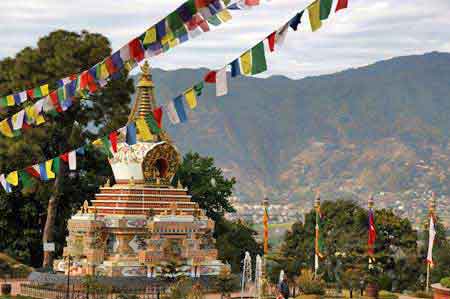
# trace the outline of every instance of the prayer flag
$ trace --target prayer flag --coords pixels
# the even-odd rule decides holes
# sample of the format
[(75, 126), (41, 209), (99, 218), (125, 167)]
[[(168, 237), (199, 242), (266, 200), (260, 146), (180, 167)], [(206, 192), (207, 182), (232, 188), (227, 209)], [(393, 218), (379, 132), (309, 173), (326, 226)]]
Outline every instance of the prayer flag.
[(167, 112), (169, 119), (170, 120), (172, 124), (177, 124), (181, 121), (180, 120), (177, 113), (176, 109), (174, 105), (174, 101), (170, 101), (168, 105), (167, 106)]
[(188, 105), (190, 109), (194, 109), (197, 105), (197, 101), (195, 92), (193, 88), (189, 89), (190, 90), (185, 91), (184, 96)]
[(254, 74), (252, 75), (261, 73), (267, 70), (267, 65), (265, 55), (264, 43), (260, 42), (259, 44), (252, 48), (251, 53), (252, 51), (252, 69), (251, 73)]
[(77, 164), (76, 155), (76, 151), (72, 151), (68, 153), (68, 157), (69, 169), (72, 170), (76, 170)]
[(14, 186), (18, 186), (19, 181), (18, 178), (18, 171), (14, 171), (10, 173), (9, 173), (6, 178), (6, 181), (10, 184)]
[(289, 22), (287, 23), (277, 31), (275, 38), (275, 41), (277, 45), (281, 46), (283, 45), (287, 35), (289, 26)]
[(161, 133), (161, 129), (158, 124), (153, 115), (151, 114), (149, 114), (145, 116), (145, 120), (147, 124), (150, 129), (151, 133), (156, 135), (157, 134)]
[(433, 253), (432, 255), (433, 249), (434, 241), (436, 234), (436, 232), (434, 222), (433, 215), (430, 215), (429, 230), (429, 242), (428, 247), (427, 258), (426, 262), (431, 265), (433, 265)]
[(27, 173), (34, 177), (39, 178), (40, 176), (40, 172), (36, 169), (39, 169), (38, 165), (34, 165), (34, 166), (27, 167), (25, 170)]
[(0, 100), (0, 106), (2, 107), (6, 107), (7, 105), (7, 97), (5, 96), (3, 97), (1, 97)]
[(116, 69), (121, 70), (123, 67), (123, 61), (120, 54), (120, 51), (116, 51), (111, 57), (111, 59), (116, 68)]
[(144, 49), (143, 49), (141, 41), (137, 38), (134, 38), (129, 44), (130, 53), (130, 57), (134, 59), (135, 61), (139, 62), (144, 59)]
[(174, 103), (175, 109), (179, 118), (180, 122), (186, 122), (187, 120), (187, 114), (186, 114), (182, 98), (182, 96), (179, 96), (174, 99)]
[(15, 104), (15, 100), (13, 95), (8, 95), (7, 98), (7, 106), (14, 106)]
[(239, 59), (235, 59), (231, 64), (231, 73), (232, 77), (236, 77), (240, 75), (241, 75), (240, 68)]
[(144, 141), (148, 141), (153, 139), (153, 135), (152, 135), (146, 122), (145, 119), (141, 118), (138, 118), (135, 122), (138, 130), (138, 134), (140, 138)]
[(54, 158), (53, 159), (52, 171), (57, 175), (59, 175), (60, 169), (60, 158), (59, 156)]
[(110, 141), (113, 152), (117, 152), (118, 133), (116, 132), (118, 131), (114, 131), (109, 134), (109, 141)]
[(228, 92), (227, 72), (226, 66), (216, 73), (216, 96), (223, 96), (227, 94)]
[(15, 105), (20, 105), (21, 101), (20, 96), (19, 94), (14, 94), (13, 96)]
[(218, 26), (223, 23), (222, 22), (217, 15), (213, 15), (209, 17), (208, 16), (207, 20), (209, 23), (215, 26)]
[(290, 20), (289, 24), (291, 28), (295, 31), (297, 31), (298, 27), (298, 26), (301, 22), (301, 19), (303, 15), (304, 11), (299, 12), (301, 13), (297, 13), (295, 17)]
[(245, 4), (249, 6), (256, 6), (260, 4), (260, 1), (258, 0), (245, 0)]
[(223, 22), (227, 22), (232, 19), (232, 17), (230, 13), (227, 9), (223, 9), (225, 10), (221, 10), (217, 15)]
[(49, 88), (48, 84), (44, 84), (46, 85), (42, 85), (40, 88), (42, 98), (43, 97), (48, 95), (49, 93)]
[(136, 144), (136, 127), (134, 123), (130, 123), (127, 125), (126, 142), (128, 145), (132, 145)]
[(12, 192), (11, 187), (11, 185), (6, 181), (5, 176), (6, 175), (2, 174), (0, 176), (0, 182), (4, 189), (7, 193), (11, 193)]
[(12, 118), (13, 122), (13, 130), (19, 130), (22, 128), (23, 124), (24, 116), (25, 116), (25, 112), (26, 111), (22, 110), (15, 114), (14, 114)]
[(368, 245), (368, 254), (369, 256), (373, 256), (375, 252), (374, 247), (375, 247), (376, 235), (376, 231), (374, 219), (374, 214), (372, 209), (370, 209), (369, 212), (369, 226)]
[(113, 155), (110, 150), (111, 145), (110, 141), (109, 136), (105, 136), (99, 140), (102, 146), (102, 151), (109, 157), (107, 158), (112, 158), (113, 156)]
[(131, 58), (130, 53), (130, 49), (128, 45), (124, 45), (119, 51), (119, 55), (122, 61), (122, 63), (124, 63), (128, 62)]
[(203, 81), (201, 82), (200, 82), (195, 85), (194, 84), (194, 89), (197, 97), (202, 95), (202, 91), (204, 87), (204, 85)]
[(62, 112), (62, 108), (59, 103), (58, 94), (56, 90), (52, 91), (49, 96), (51, 101), (51, 102), (55, 108), (57, 112), (61, 113)]
[(31, 187), (32, 183), (30, 175), (25, 171), (21, 170), (19, 172), (19, 178), (22, 185), (26, 188)]
[(320, 19), (323, 20), (327, 19), (331, 11), (333, 0), (320, 0)]
[(39, 166), (39, 172), (41, 180), (46, 181), (48, 180), (46, 169), (46, 163), (40, 163)]
[(270, 52), (273, 52), (275, 49), (275, 42), (276, 32), (274, 32), (270, 34), (267, 39), (268, 40), (268, 44), (269, 46)]
[(33, 89), (33, 97), (35, 98), (39, 98), (43, 96), (42, 93), (42, 91), (40, 87), (37, 87)]
[(162, 107), (159, 107), (153, 110), (153, 114), (155, 121), (156, 121), (159, 128), (162, 128), (162, 124), (163, 112)]
[(45, 162), (45, 166), (46, 174), (48, 179), (52, 179), (55, 178), (55, 174), (52, 170), (52, 168), (53, 160), (49, 160)]
[(338, 0), (338, 1), (335, 11), (336, 12), (340, 10), (345, 9), (348, 7), (348, 0)]
[(251, 54), (252, 54), (251, 50), (249, 50), (240, 57), (241, 65), (243, 74), (246, 75), (250, 75), (252, 70), (252, 59)]
[(215, 83), (216, 81), (216, 71), (210, 71), (210, 73), (209, 71), (205, 77), (204, 76), (204, 81), (208, 83)]
[(184, 23), (189, 22), (192, 18), (192, 17), (197, 11), (197, 10), (193, 1), (189, 1), (187, 2), (182, 4), (177, 10), (178, 14)]
[(26, 101), (27, 101), (27, 92), (25, 91), (23, 91), (19, 93), (19, 95), (21, 102), (22, 103)]
[(317, 0), (311, 4), (308, 8), (309, 18), (312, 31), (314, 32), (317, 30), (321, 27), (321, 20), (320, 15), (321, 17), (320, 10), (320, 0)]
[(163, 20), (162, 20), (156, 24), (157, 39), (161, 41), (164, 36), (166, 36), (166, 22), (164, 18)]
[(0, 131), (4, 136), (9, 137), (14, 137), (14, 135), (11, 129), (11, 128), (8, 123), (7, 120), (4, 120), (0, 122)]
[(147, 45), (156, 42), (157, 38), (156, 27), (152, 26), (154, 27), (152, 27), (146, 31), (145, 36), (143, 42), (144, 45)]

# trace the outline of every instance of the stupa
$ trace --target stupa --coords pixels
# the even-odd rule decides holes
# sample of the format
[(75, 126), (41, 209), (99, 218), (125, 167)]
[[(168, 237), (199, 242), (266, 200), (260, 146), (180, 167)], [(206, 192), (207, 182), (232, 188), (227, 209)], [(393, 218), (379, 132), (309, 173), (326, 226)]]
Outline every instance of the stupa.
[[(177, 269), (177, 274), (181, 273), (195, 277), (206, 275), (218, 275), (223, 264), (218, 259), (213, 237), (214, 224), (191, 198), (186, 189), (178, 183), (178, 187), (172, 187), (171, 182), (180, 164), (181, 159), (179, 152), (163, 129), (161, 134), (153, 136), (151, 143), (140, 140), (134, 145), (125, 144), (125, 136), (119, 136), (117, 151), (109, 161), (113, 171), (116, 184), (110, 187), (108, 182), (90, 202), (86, 201), (83, 206), (68, 222), (68, 231), (67, 244), (63, 252), (64, 258), (54, 261), (54, 271), (67, 274), (69, 269), (67, 260), (71, 260), (70, 275), (96, 275), (114, 277), (141, 276), (154, 277), (161, 276), (164, 271), (164, 264), (175, 256), (180, 262)], [(130, 122), (151, 112), (157, 107), (150, 67), (145, 62), (137, 86), (137, 93), (129, 119)]]

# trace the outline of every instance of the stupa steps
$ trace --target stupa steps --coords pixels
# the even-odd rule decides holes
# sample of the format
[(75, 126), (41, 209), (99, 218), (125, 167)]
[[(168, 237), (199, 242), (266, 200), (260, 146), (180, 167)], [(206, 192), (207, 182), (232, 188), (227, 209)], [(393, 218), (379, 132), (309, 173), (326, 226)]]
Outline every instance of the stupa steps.
[(92, 206), (97, 208), (106, 207), (115, 207), (119, 208), (122, 207), (135, 208), (139, 208), (143, 207), (148, 209), (151, 208), (155, 208), (170, 209), (174, 207), (177, 209), (194, 209), (198, 208), (197, 203), (191, 202), (174, 203), (172, 202), (164, 202), (142, 201), (104, 201), (92, 200)]
[(192, 197), (187, 193), (187, 189), (177, 189), (163, 188), (141, 187), (132, 187), (134, 188), (126, 187), (121, 188), (119, 187), (100, 187), (100, 194), (125, 194), (130, 195), (134, 194), (143, 195), (148, 195), (171, 196), (177, 196)]
[[(151, 211), (157, 215), (161, 215), (168, 211), (168, 208), (159, 208), (139, 207), (98, 207), (94, 206), (89, 208), (89, 213), (95, 213), (99, 215), (147, 215)], [(193, 215), (199, 210), (196, 208), (185, 208), (183, 209), (179, 209), (176, 211), (176, 215)]]
[(125, 201), (133, 201), (140, 202), (144, 201), (161, 202), (172, 202), (170, 203), (178, 202), (182, 202), (184, 203), (191, 202), (191, 197), (187, 196), (166, 196), (156, 195), (134, 194), (96, 194), (96, 199), (92, 202), (99, 201), (116, 201), (120, 202)]

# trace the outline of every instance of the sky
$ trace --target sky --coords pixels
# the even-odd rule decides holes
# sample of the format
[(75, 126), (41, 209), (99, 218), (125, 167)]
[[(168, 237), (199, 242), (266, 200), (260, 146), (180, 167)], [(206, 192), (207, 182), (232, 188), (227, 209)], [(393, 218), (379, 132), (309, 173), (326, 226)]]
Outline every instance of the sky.
[[(302, 24), (297, 32), (290, 31), (284, 47), (267, 56), (269, 69), (265, 75), (282, 75), (292, 78), (299, 78), (332, 73), (355, 67), (359, 67), (392, 57), (424, 53), (434, 51), (450, 52), (450, 0), (381, 0), (377, 1), (357, 0), (349, 0), (349, 8), (332, 14), (319, 31), (312, 33), (305, 13)], [(86, 30), (103, 34), (109, 38), (115, 51), (179, 6), (185, 0), (79, 0), (75, 1), (47, 0), (0, 0), (0, 59), (13, 55), (26, 46), (34, 46), (39, 38), (54, 30), (61, 29), (76, 31)], [(312, 0), (261, 0), (261, 6), (247, 11), (233, 11), (231, 21), (152, 59), (152, 66), (170, 70), (181, 68), (193, 68), (204, 67), (212, 69), (221, 68), (261, 40), (307, 6)]]

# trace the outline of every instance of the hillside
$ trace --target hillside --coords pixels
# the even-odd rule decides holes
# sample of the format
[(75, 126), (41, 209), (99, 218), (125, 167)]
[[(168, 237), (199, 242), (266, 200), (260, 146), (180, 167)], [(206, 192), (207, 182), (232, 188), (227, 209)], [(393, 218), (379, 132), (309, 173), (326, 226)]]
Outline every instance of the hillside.
[[(242, 199), (248, 201), (260, 201), (264, 194), (273, 200), (286, 199), (310, 203), (313, 189), (320, 188), (323, 197), (330, 198), (345, 196), (365, 201), (370, 193), (375, 193), (383, 200), (379, 205), (394, 206), (402, 210), (423, 210), (427, 203), (419, 199), (432, 188), (441, 196), (449, 196), (450, 143), (450, 53), (434, 53), (396, 58), (355, 69), (351, 69), (330, 75), (293, 80), (280, 76), (275, 76), (265, 79), (241, 77), (230, 81), (230, 94), (216, 99), (213, 86), (208, 87), (196, 110), (189, 113), (190, 123), (173, 126), (166, 120), (166, 126), (183, 153), (190, 150), (213, 156), (229, 176), (235, 176), (238, 180), (236, 194)], [(164, 102), (181, 92), (206, 73), (206, 69), (166, 71), (155, 69), (154, 74), (159, 102)]]

